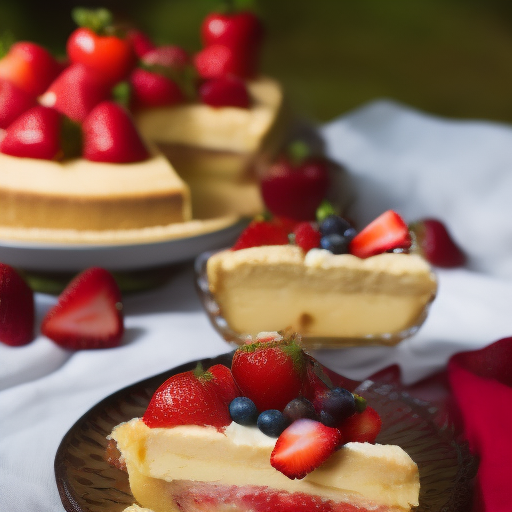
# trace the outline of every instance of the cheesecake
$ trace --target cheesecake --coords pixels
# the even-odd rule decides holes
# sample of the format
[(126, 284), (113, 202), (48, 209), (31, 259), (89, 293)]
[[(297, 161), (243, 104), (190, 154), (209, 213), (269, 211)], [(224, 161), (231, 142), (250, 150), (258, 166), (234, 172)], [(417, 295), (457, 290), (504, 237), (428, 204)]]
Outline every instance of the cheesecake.
[(424, 320), (427, 308), (434, 298), (437, 290), (437, 281), (428, 263), (418, 255), (403, 253), (384, 253), (361, 259), (351, 254), (334, 254), (327, 250), (314, 248), (306, 252), (296, 245), (255, 246), (239, 250), (225, 250), (212, 255), (207, 261), (206, 268), (209, 290), (218, 306), (219, 313), (231, 330), (242, 336), (255, 334), (263, 330), (291, 330), (302, 333), (304, 344), (330, 346), (349, 345), (373, 341), (385, 344), (395, 344)]
[[(116, 427), (111, 434), (126, 464), (132, 493), (139, 504), (156, 512), (172, 512), (176, 510), (207, 510), (191, 506), (197, 496), (216, 501), (221, 494), (226, 503), (230, 501), (233, 510), (265, 510), (264, 506), (244, 509), (244, 503), (256, 502), (266, 496), (268, 501), (286, 495), (289, 500), (308, 500), (312, 507), (323, 505), (322, 510), (352, 510), (405, 511), (418, 504), (419, 482), (417, 466), (403, 449), (394, 445), (375, 445), (368, 443), (346, 443), (323, 464), (302, 479), (290, 479), (272, 467), (268, 462), (277, 439), (265, 435), (255, 427), (247, 427), (232, 423), (223, 431), (210, 427), (188, 425), (171, 428), (148, 428), (139, 417)], [(349, 504), (354, 508), (342, 508)]]

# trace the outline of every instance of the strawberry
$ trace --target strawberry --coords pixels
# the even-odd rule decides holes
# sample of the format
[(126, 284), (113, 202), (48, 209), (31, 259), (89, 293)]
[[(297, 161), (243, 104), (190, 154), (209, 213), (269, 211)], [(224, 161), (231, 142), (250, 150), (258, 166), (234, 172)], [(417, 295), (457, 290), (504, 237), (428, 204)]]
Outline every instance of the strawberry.
[(217, 393), (217, 387), (212, 384), (212, 373), (203, 372), (201, 368), (195, 368), (197, 370), (180, 373), (171, 377), (160, 386), (153, 396), (142, 418), (145, 424), (151, 428), (166, 427), (171, 427), (179, 425), (197, 425), (204, 426), (209, 425), (219, 429), (230, 424), (231, 422), (228, 406)]
[(0, 78), (7, 80), (31, 96), (36, 97), (44, 92), (48, 86), (55, 78), (61, 70), (61, 66), (47, 50), (35, 43), (22, 41), (14, 44), (10, 49), (6, 56), (0, 60)]
[(165, 45), (153, 48), (147, 51), (141, 58), (142, 63), (147, 66), (157, 66), (169, 68), (178, 71), (183, 70), (190, 62), (190, 56), (184, 49), (176, 45)]
[(217, 394), (221, 399), (225, 403), (228, 405), (234, 398), (241, 396), (239, 388), (233, 378), (231, 370), (227, 367), (221, 364), (217, 364), (209, 368), (208, 371), (212, 376), (211, 384), (215, 389)]
[(400, 248), (405, 249), (409, 248), (411, 244), (411, 240), (408, 227), (404, 221), (397, 213), (392, 210), (388, 210), (375, 219), (354, 237), (350, 243), (349, 248), (350, 253), (361, 258), (365, 258), (391, 250)]
[(253, 13), (246, 11), (239, 12), (217, 13), (211, 13), (206, 17), (201, 25), (201, 38), (204, 46), (209, 47), (215, 45), (222, 45), (237, 51), (240, 55), (241, 64), (238, 76), (245, 78), (252, 78), (258, 74), (259, 60), (264, 33), (263, 25), (257, 16)]
[(96, 71), (92, 70), (81, 64), (72, 64), (59, 75), (40, 99), (40, 103), (54, 108), (76, 122), (83, 122), (85, 118), (96, 105), (110, 97), (110, 88)]
[(85, 119), (83, 125), (83, 135), (84, 139), (83, 152), (83, 157), (91, 161), (117, 163), (127, 163), (145, 160), (149, 155), (148, 151), (136, 129), (130, 114), (122, 107), (116, 103), (109, 101), (105, 101), (96, 106)]
[(129, 39), (107, 34), (112, 31), (112, 21), (110, 13), (105, 9), (91, 10), (78, 8), (73, 10), (73, 17), (79, 26), (68, 38), (66, 49), (71, 63), (80, 63), (97, 72), (110, 86), (128, 77), (136, 62), (135, 53)]
[(142, 31), (137, 29), (132, 29), (128, 31), (126, 36), (132, 47), (137, 57), (141, 58), (147, 53), (156, 48), (156, 46), (153, 42), (149, 36)]
[(20, 157), (34, 158), (52, 160), (58, 157), (61, 151), (60, 137), (61, 129), (61, 116), (56, 110), (42, 106), (37, 106), (28, 110), (22, 114), (11, 124), (5, 132), (4, 137), (0, 143), (0, 151), (5, 154)]
[(98, 267), (93, 267), (86, 270), (74, 278), (60, 295), (57, 303), (44, 317), (41, 328), (42, 333), (64, 348), (73, 350), (82, 349), (111, 348), (119, 345), (124, 332), (124, 325), (120, 290), (111, 274), (107, 271)]
[(34, 334), (34, 298), (32, 290), (18, 273), (10, 266), (6, 264), (0, 263), (0, 341), (11, 346), (19, 346), (24, 345), (33, 340)]
[(36, 98), (14, 84), (4, 79), (0, 79), (0, 129), (5, 129), (19, 116), (28, 109), (37, 105)]
[(250, 223), (241, 234), (231, 249), (236, 250), (265, 245), (288, 245), (288, 237), (286, 229), (279, 225), (266, 221), (259, 221), (255, 220)]
[(225, 45), (216, 44), (207, 47), (198, 52), (193, 59), (194, 65), (200, 77), (206, 79), (212, 79), (225, 77), (230, 75), (241, 78), (246, 78), (244, 73), (245, 63), (243, 56), (237, 51)]
[(178, 84), (173, 80), (161, 74), (138, 68), (131, 73), (130, 79), (132, 98), (134, 108), (143, 107), (153, 107), (174, 105), (184, 101), (184, 96)]
[(382, 421), (378, 413), (371, 407), (367, 406), (363, 412), (354, 414), (337, 426), (341, 430), (345, 442), (365, 442), (374, 443), (382, 425)]
[(321, 234), (317, 228), (310, 222), (302, 222), (297, 225), (293, 231), (294, 238), (295, 244), (302, 248), (303, 252), (307, 252), (311, 249), (320, 247)]
[(314, 402), (318, 395), (330, 389), (330, 381), (323, 369), (323, 367), (312, 357), (307, 355), (306, 373), (301, 392), (303, 396), (312, 402)]
[(452, 268), (462, 266), (466, 263), (466, 257), (463, 251), (454, 241), (445, 225), (440, 220), (431, 218), (426, 218), (409, 226), (415, 235), (418, 248), (425, 258), (432, 264), (439, 267)]
[(297, 221), (310, 221), (315, 220), (316, 210), (324, 198), (329, 186), (329, 165), (327, 160), (309, 155), (309, 149), (302, 141), (298, 141), (289, 146), (287, 153), (281, 157), (268, 168), (261, 178), (261, 189), (262, 197), (267, 208), (276, 216), (288, 218)]
[(233, 77), (220, 77), (222, 78), (211, 79), (206, 81), (199, 86), (199, 97), (202, 103), (215, 107), (228, 107), (249, 108), (250, 104), (249, 94), (245, 83), (240, 79)]
[(306, 362), (305, 354), (292, 337), (281, 340), (261, 342), (257, 341), (243, 345), (236, 350), (234, 354), (231, 368), (234, 379), (243, 395), (251, 399), (259, 411), (264, 411), (270, 409), (276, 409), (282, 411), (288, 402), (298, 396), (302, 388)]
[(338, 429), (326, 426), (315, 420), (305, 418), (297, 420), (284, 430), (277, 440), (271, 455), (271, 465), (290, 479), (301, 479), (325, 462), (335, 451), (342, 441), (342, 434)]

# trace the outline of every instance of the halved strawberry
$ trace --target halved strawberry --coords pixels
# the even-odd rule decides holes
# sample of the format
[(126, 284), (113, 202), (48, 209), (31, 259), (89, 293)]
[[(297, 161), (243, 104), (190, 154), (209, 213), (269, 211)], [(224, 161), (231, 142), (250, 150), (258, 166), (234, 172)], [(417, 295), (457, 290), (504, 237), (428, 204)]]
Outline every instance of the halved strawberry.
[(350, 253), (361, 258), (365, 258), (391, 250), (401, 248), (409, 248), (411, 244), (411, 240), (407, 224), (404, 221), (394, 210), (388, 210), (379, 216), (354, 237), (350, 243), (349, 248)]
[(382, 425), (382, 421), (378, 413), (371, 407), (367, 406), (363, 412), (354, 414), (337, 426), (343, 434), (344, 442), (363, 442), (374, 443)]
[(10, 266), (6, 264), (0, 263), (0, 341), (11, 346), (19, 346), (24, 345), (33, 340), (34, 334), (34, 301), (33, 292), (21, 276)]
[(14, 84), (9, 81), (4, 79), (0, 79), (0, 129), (5, 129), (17, 118), (25, 111), (37, 105), (36, 97), (31, 95)]
[(342, 433), (336, 428), (328, 427), (317, 421), (309, 419), (299, 419), (286, 428), (279, 437), (272, 452), (270, 462), (273, 467), (291, 479), (301, 479), (325, 462), (335, 451), (342, 441)]
[(217, 394), (222, 400), (222, 401), (228, 405), (235, 398), (241, 396), (241, 393), (233, 377), (231, 370), (223, 364), (218, 364), (211, 367), (206, 371), (213, 376), (211, 383), (215, 389)]
[(121, 293), (112, 275), (104, 269), (97, 267), (91, 267), (75, 277), (60, 295), (57, 303), (44, 317), (41, 328), (42, 333), (64, 348), (75, 350), (82, 349), (111, 348), (120, 345), (124, 330)]
[(251, 399), (259, 411), (264, 411), (270, 409), (276, 409), (282, 411), (288, 402), (298, 396), (302, 388), (306, 365), (306, 356), (293, 337), (274, 341), (257, 341), (243, 345), (235, 351), (232, 363), (232, 374), (243, 395)]
[(255, 220), (249, 224), (241, 234), (231, 249), (234, 250), (238, 250), (253, 247), (268, 245), (286, 245), (289, 243), (287, 230), (282, 226), (272, 222)]
[(228, 406), (217, 393), (217, 388), (212, 383), (212, 373), (204, 372), (199, 367), (195, 370), (181, 373), (171, 377), (159, 387), (153, 396), (142, 418), (145, 424), (151, 428), (170, 427), (181, 425), (197, 425), (204, 426), (209, 425), (219, 429), (230, 424), (231, 422)]

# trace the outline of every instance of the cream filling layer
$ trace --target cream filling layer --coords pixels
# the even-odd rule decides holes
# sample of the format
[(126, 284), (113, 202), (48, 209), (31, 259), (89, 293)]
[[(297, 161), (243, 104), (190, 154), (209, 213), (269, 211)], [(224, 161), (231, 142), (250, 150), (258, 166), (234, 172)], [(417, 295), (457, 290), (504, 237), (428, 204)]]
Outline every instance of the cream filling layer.
[(263, 435), (258, 429), (232, 424), (222, 433), (211, 427), (185, 426), (149, 429), (140, 419), (135, 419), (116, 427), (111, 434), (128, 465), (145, 476), (165, 481), (186, 480), (241, 486), (249, 485), (260, 486), (291, 492), (301, 492), (336, 500), (353, 499), (361, 503), (371, 503), (407, 509), (418, 504), (419, 482), (417, 466), (400, 447), (394, 446), (348, 443), (332, 455), (326, 463), (300, 480), (291, 480), (270, 466), (270, 456), (276, 440)]

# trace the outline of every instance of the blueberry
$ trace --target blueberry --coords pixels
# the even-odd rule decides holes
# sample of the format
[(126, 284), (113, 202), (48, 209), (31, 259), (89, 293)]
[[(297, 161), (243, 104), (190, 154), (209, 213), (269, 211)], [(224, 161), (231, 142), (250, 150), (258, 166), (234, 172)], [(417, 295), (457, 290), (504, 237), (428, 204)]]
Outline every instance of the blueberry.
[(319, 226), (319, 230), (322, 236), (325, 236), (333, 234), (343, 235), (345, 231), (351, 227), (350, 223), (343, 218), (339, 216), (335, 215), (330, 215), (324, 219)]
[(339, 234), (331, 234), (321, 237), (320, 243), (321, 247), (335, 254), (344, 254), (348, 253), (348, 249), (350, 240)]
[(337, 387), (324, 393), (321, 399), (321, 416), (322, 418), (322, 411), (326, 417), (337, 423), (344, 420), (356, 412), (356, 404), (355, 399), (352, 393), (346, 389)]
[(258, 416), (258, 411), (253, 401), (246, 397), (237, 397), (230, 402), (229, 409), (230, 414), (232, 420), (237, 423), (243, 425), (247, 426), (256, 424)]
[(351, 227), (349, 227), (343, 234), (343, 235), (349, 242), (357, 235), (357, 231), (355, 228)]
[(288, 422), (291, 423), (296, 420), (302, 418), (317, 419), (317, 415), (314, 407), (312, 403), (307, 399), (303, 397), (299, 397), (292, 400), (287, 404), (283, 411), (283, 414)]
[(286, 427), (288, 423), (284, 415), (279, 411), (274, 409), (270, 409), (263, 412), (258, 416), (257, 423), (258, 428), (266, 435), (270, 437), (278, 437)]

